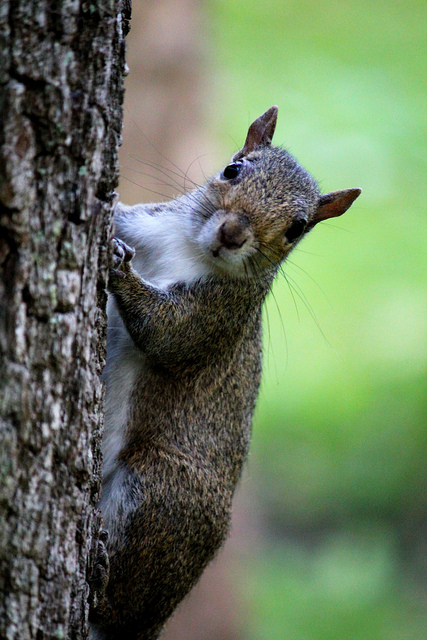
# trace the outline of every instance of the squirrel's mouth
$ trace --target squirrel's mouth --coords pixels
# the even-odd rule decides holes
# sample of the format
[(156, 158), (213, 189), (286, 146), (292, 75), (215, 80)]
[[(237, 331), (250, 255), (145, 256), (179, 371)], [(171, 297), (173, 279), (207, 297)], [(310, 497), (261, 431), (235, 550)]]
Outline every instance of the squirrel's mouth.
[[(213, 257), (216, 258), (227, 255), (227, 252), (233, 251), (237, 253), (246, 243), (248, 241), (244, 240), (240, 245), (233, 245), (233, 246), (221, 244), (216, 245), (211, 247), (211, 252)], [(222, 249), (222, 254), (221, 252)]]
[(254, 247), (255, 242), (254, 233), (248, 220), (243, 216), (220, 209), (215, 212), (201, 227), (197, 235), (196, 242), (209, 263), (222, 271), (228, 271), (232, 272), (245, 271), (245, 261), (256, 251)]
[(252, 235), (248, 223), (244, 224), (238, 219), (233, 217), (225, 219), (216, 230), (215, 237), (210, 247), (212, 255), (215, 258), (220, 256), (221, 252), (226, 255), (229, 252), (239, 252), (249, 241)]
[(250, 226), (246, 220), (242, 220), (237, 216), (228, 214), (225, 218), (221, 216), (212, 230), (208, 249), (211, 256), (214, 260), (219, 263), (220, 268), (230, 268), (234, 270), (240, 266), (242, 266), (245, 259), (250, 254), (254, 236)]

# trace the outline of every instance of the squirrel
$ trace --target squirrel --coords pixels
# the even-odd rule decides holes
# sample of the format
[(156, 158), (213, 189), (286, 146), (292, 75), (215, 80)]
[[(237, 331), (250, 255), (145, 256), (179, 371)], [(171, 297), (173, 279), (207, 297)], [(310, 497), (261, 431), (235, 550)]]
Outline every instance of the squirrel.
[(318, 222), (343, 214), (362, 191), (350, 188), (321, 195), (316, 182), (285, 149), (271, 145), (278, 113), (274, 105), (250, 125), (243, 148), (234, 155), (230, 163), (201, 187), (174, 200), (158, 204), (117, 205), (114, 218), (116, 237), (113, 241), (114, 265), (110, 271), (106, 379), (106, 415), (103, 482), (100, 506), (109, 538), (100, 542), (102, 549), (94, 580), (101, 593), (92, 599), (91, 636), (92, 640), (155, 640), (169, 617), (200, 576), (228, 535), (232, 499), (249, 447), (252, 418), (261, 377), (261, 308), (280, 266), (291, 251)]

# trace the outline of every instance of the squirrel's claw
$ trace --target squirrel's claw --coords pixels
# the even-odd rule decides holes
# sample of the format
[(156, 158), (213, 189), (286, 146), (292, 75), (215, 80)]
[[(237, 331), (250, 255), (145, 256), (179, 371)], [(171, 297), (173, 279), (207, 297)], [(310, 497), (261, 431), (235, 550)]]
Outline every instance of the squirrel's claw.
[(119, 269), (122, 265), (130, 262), (133, 258), (135, 254), (135, 250), (118, 238), (113, 238), (112, 242), (113, 254), (113, 265), (114, 269)]

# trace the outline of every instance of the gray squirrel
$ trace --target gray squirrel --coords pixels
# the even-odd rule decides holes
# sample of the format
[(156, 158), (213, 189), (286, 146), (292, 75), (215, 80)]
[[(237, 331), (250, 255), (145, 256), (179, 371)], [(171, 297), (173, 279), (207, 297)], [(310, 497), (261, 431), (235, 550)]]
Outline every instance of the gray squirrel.
[(350, 188), (321, 196), (316, 182), (287, 151), (271, 144), (278, 113), (274, 105), (250, 125), (244, 147), (234, 155), (230, 163), (201, 187), (170, 202), (158, 204), (118, 205), (115, 214), (114, 267), (110, 270), (106, 380), (106, 422), (104, 442), (104, 474), (100, 506), (109, 538), (101, 540), (99, 561), (95, 569), (91, 638), (98, 640), (155, 640), (169, 617), (200, 576), (227, 536), (233, 494), (248, 452), (252, 418), (261, 376), (261, 307), (279, 268), (292, 249), (320, 221), (343, 214), (362, 191)]

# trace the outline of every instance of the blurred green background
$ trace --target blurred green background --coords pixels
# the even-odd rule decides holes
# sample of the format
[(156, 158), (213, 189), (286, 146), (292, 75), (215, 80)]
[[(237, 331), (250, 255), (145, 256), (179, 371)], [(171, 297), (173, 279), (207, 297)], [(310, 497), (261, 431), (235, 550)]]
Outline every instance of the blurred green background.
[(427, 4), (423, 2), (283, 2), (271, 0), (211, 0), (202, 4), (207, 55), (204, 77), (207, 117), (222, 165), (242, 143), (249, 123), (274, 103), (280, 107), (275, 143), (285, 145), (318, 180), (323, 191), (362, 186), (363, 194), (342, 218), (318, 226), (292, 253), (265, 306), (264, 377), (255, 420), (253, 444), (244, 483), (249, 492), (245, 509), (253, 510), (259, 531), (248, 552), (239, 554), (232, 577), (242, 610), (239, 637), (255, 640), (406, 640), (427, 638), (427, 414), (426, 410), (427, 314), (427, 215), (424, 190), (427, 172), (426, 117), (426, 62)]

